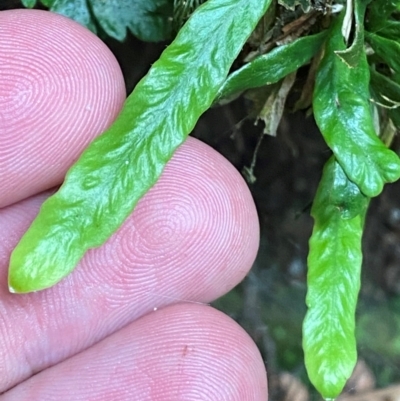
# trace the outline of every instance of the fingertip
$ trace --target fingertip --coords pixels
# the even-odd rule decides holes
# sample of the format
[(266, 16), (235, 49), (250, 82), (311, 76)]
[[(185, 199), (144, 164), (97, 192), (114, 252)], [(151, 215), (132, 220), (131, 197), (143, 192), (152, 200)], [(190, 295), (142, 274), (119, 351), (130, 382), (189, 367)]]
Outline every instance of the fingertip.
[(125, 86), (120, 68), (114, 56), (104, 43), (88, 30), (71, 20), (50, 12), (35, 10), (12, 10), (0, 12), (0, 77), (2, 84), (0, 88), (0, 181), (2, 185), (0, 196), (0, 208), (61, 183), (66, 171), (92, 139), (106, 129), (116, 117), (125, 99)]
[[(117, 232), (102, 247), (89, 251), (73, 274), (50, 290), (22, 297), (6, 294), (6, 273), (11, 250), (34, 217), (43, 201), (50, 193), (41, 194), (0, 210), (0, 273), (0, 293), (3, 286), (5, 324), (9, 326), (12, 335), (3, 339), (6, 363), (23, 369), (9, 369), (0, 384), (14, 384), (26, 378), (32, 370), (39, 371), (72, 355), (156, 308), (178, 302), (209, 302), (229, 291), (246, 275), (254, 259), (258, 245), (258, 220), (253, 200), (244, 180), (231, 164), (213, 149), (195, 139), (189, 139), (179, 149), (166, 167), (160, 179), (139, 203), (134, 212)], [(31, 339), (30, 356), (31, 364), (27, 369), (24, 342), (27, 332)], [(38, 330), (31, 332), (32, 320), (41, 322)], [(19, 325), (13, 325), (15, 312), (19, 311)], [(41, 359), (42, 353), (51, 356), (50, 361)], [(218, 328), (218, 315), (211, 324)], [(16, 283), (9, 282), (14, 289), (19, 290)]]
[[(207, 305), (183, 303), (166, 307), (144, 317), (133, 324), (134, 334), (141, 338), (140, 345), (144, 352), (138, 358), (143, 358), (141, 367), (143, 371), (154, 371), (156, 363), (160, 376), (157, 381), (159, 385), (154, 392), (157, 400), (168, 400), (176, 388), (180, 388), (184, 395), (182, 399), (188, 400), (197, 399), (195, 395), (201, 395), (199, 399), (209, 400), (219, 400), (228, 399), (232, 401), (266, 401), (268, 397), (267, 390), (267, 377), (264, 363), (259, 351), (254, 342), (241, 326), (225, 314)], [(168, 374), (162, 374), (168, 368)]]
[(267, 401), (267, 380), (265, 366), (256, 345), (242, 328), (230, 318), (207, 305), (181, 304), (167, 307), (145, 316), (87, 350), (49, 369), (45, 370), (9, 391), (7, 395), (9, 400), (50, 400), (90, 399), (94, 401), (101, 401), (113, 399), (136, 401), (158, 401), (181, 400), (189, 401), (212, 400), (251, 401)]

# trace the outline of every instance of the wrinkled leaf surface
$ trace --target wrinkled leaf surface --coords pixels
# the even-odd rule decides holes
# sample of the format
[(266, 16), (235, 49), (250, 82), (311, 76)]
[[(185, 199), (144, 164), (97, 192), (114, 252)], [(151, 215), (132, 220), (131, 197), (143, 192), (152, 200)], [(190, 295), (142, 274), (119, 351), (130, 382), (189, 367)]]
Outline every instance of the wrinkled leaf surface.
[(378, 195), (382, 191), (384, 183), (396, 181), (400, 176), (400, 158), (385, 146), (376, 134), (371, 113), (369, 85), (370, 78), (369, 69), (365, 53), (361, 53), (356, 68), (352, 68), (340, 59), (335, 51), (346, 49), (341, 32), (341, 17), (333, 23), (326, 47), (324, 56), (321, 61), (317, 75), (313, 99), (313, 108), (316, 121), (325, 140), (334, 153), (349, 179), (358, 185), (364, 194), (370, 197)]
[(69, 170), (64, 183), (57, 193), (44, 202), (38, 215), (13, 252), (10, 260), (9, 283), (10, 290), (16, 292), (27, 292), (42, 289), (53, 285), (72, 271), (87, 250), (101, 245), (115, 232), (130, 213), (138, 201), (155, 183), (177, 147), (182, 144), (202, 113), (210, 107), (231, 66), (251, 32), (270, 4), (270, 0), (209, 0), (193, 14), (173, 42), (153, 65), (149, 72), (139, 83), (128, 99), (121, 113), (109, 130), (95, 140), (84, 152), (76, 164)]
[(355, 333), (355, 311), (360, 284), (360, 273), (362, 258), (361, 240), (364, 220), (368, 199), (360, 191), (356, 185), (349, 180), (340, 165), (332, 155), (326, 165), (313, 205), (311, 213), (314, 219), (314, 225), (308, 259), (308, 288), (306, 302), (308, 309), (303, 325), (303, 346), (307, 371), (311, 381), (324, 398), (333, 399), (338, 396), (352, 372), (357, 359)]

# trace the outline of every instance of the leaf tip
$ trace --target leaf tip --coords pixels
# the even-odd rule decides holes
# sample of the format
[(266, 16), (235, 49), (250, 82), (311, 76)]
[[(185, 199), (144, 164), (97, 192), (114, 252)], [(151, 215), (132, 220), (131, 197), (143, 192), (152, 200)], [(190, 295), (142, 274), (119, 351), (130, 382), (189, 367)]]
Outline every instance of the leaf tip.
[(12, 293), (18, 293), (10, 284), (8, 287), (9, 292)]
[(19, 283), (15, 279), (13, 274), (10, 271), (8, 279), (8, 288), (9, 292), (13, 294), (17, 294), (22, 293), (27, 291), (23, 291), (18, 284)]
[(36, 281), (28, 278), (23, 279), (19, 276), (14, 275), (11, 270), (8, 279), (8, 289), (10, 293), (15, 294), (21, 294), (34, 292), (50, 287), (48, 286), (38, 285)]
[(44, 282), (40, 278), (35, 275), (35, 271), (29, 268), (30, 266), (26, 262), (26, 260), (21, 260), (21, 252), (18, 245), (13, 252), (11, 256), (9, 267), (8, 278), (8, 289), (10, 293), (17, 294), (27, 293), (37, 291), (46, 288), (43, 286)]

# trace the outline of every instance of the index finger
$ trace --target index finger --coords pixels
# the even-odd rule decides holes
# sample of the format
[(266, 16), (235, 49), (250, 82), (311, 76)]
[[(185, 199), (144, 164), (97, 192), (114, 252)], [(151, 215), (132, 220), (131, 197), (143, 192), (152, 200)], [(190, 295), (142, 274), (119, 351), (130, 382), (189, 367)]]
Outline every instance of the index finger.
[(88, 30), (73, 21), (53, 13), (36, 10), (12, 10), (0, 12), (0, 181), (1, 185), (0, 208), (59, 184), (70, 166), (92, 139), (106, 129), (116, 117), (125, 99), (125, 87), (120, 68), (114, 56), (104, 43)]

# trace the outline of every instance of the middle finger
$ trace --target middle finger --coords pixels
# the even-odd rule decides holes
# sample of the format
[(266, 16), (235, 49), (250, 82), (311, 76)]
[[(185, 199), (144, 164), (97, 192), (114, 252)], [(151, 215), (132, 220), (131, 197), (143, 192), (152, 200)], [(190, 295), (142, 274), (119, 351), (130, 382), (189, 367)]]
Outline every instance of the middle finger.
[(33, 218), (43, 198), (32, 198), (0, 211), (0, 361), (0, 393), (29, 376), (78, 352), (151, 310), (179, 301), (208, 302), (228, 291), (242, 279), (250, 267), (258, 247), (258, 221), (250, 194), (242, 178), (225, 159), (207, 146), (196, 140), (190, 138), (177, 152), (157, 184), (138, 205), (135, 212), (103, 247), (89, 251), (75, 271), (55, 287), (38, 293), (25, 295), (9, 294), (6, 288), (8, 261), (12, 249)]

